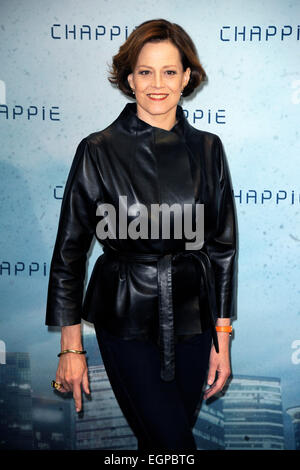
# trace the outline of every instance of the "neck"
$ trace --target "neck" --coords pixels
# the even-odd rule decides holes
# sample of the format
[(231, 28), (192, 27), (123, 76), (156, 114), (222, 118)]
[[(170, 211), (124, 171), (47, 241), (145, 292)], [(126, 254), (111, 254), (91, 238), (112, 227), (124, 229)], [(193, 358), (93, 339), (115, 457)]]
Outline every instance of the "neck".
[(143, 108), (140, 107), (138, 103), (137, 104), (137, 114), (138, 118), (151, 125), (152, 126), (160, 128), (168, 131), (172, 129), (175, 125), (177, 123), (176, 116), (176, 112), (177, 106), (169, 111), (169, 113), (156, 115), (145, 112)]

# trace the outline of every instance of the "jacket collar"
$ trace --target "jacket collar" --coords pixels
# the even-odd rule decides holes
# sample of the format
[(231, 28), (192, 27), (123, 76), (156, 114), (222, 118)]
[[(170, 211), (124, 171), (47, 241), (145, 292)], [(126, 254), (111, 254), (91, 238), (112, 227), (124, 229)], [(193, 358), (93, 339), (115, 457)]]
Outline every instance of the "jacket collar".
[(177, 104), (176, 114), (176, 118), (177, 122), (172, 129), (168, 131), (151, 125), (140, 119), (137, 115), (137, 105), (135, 101), (131, 103), (127, 103), (117, 119), (116, 123), (122, 124), (123, 129), (128, 132), (137, 134), (151, 131), (161, 133), (175, 133), (179, 137), (184, 139), (187, 135), (190, 126), (181, 106)]

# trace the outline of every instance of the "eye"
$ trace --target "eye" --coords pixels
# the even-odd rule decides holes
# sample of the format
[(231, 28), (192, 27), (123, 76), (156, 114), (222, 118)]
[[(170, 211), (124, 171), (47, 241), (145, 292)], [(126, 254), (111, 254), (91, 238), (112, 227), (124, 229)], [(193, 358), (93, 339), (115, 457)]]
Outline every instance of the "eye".
[(173, 70), (168, 70), (165, 72), (169, 75), (175, 75), (177, 72)]
[(150, 73), (149, 70), (142, 70), (138, 72), (140, 73), (138, 74), (145, 75), (146, 75)]

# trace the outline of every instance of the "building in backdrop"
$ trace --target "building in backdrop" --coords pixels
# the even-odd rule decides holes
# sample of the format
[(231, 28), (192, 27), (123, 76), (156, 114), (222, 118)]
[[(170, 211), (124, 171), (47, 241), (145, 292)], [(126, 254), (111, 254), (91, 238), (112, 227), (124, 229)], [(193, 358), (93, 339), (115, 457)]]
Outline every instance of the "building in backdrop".
[(244, 375), (236, 375), (232, 380), (223, 398), (224, 427), (225, 437), (225, 448), (231, 450), (245, 450), (284, 449), (284, 434), (283, 417), (280, 379), (269, 377), (260, 377)]
[(198, 450), (221, 450), (225, 448), (224, 433), (224, 424), (223, 403), (221, 399), (216, 399), (207, 404), (203, 401), (201, 409), (194, 427), (193, 432)]
[(120, 408), (111, 387), (110, 383), (103, 365), (97, 366), (89, 366), (89, 380), (91, 392), (91, 399), (86, 397), (83, 393), (83, 412), (76, 415), (75, 420), (75, 448), (78, 450), (115, 449), (113, 450), (137, 449), (137, 441)]
[(294, 432), (295, 450), (300, 450), (300, 406), (295, 406), (297, 407), (292, 407), (287, 409), (286, 411), (287, 413), (290, 417), (292, 421)]
[(55, 400), (48, 399), (43, 397), (33, 396), (32, 403), (33, 435), (33, 447), (37, 450), (72, 450), (74, 447), (74, 418), (71, 413), (71, 401), (69, 397), (60, 396)]
[(33, 449), (32, 405), (32, 398), (31, 375), (29, 354), (24, 352), (6, 352), (6, 363), (0, 365), (0, 449), (20, 449), (29, 450)]
[(93, 366), (95, 366), (103, 364), (103, 363), (99, 348), (97, 341), (95, 332), (91, 332), (86, 334), (84, 333), (82, 337), (82, 341), (84, 349), (87, 351), (86, 358), (88, 366), (88, 367)]

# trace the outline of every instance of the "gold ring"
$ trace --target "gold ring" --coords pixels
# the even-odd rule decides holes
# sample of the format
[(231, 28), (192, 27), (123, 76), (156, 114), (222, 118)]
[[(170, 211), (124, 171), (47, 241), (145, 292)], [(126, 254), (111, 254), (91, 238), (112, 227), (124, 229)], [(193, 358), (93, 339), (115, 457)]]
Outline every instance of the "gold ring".
[(62, 384), (57, 382), (53, 380), (52, 379), (51, 385), (52, 387), (58, 390), (62, 387)]

